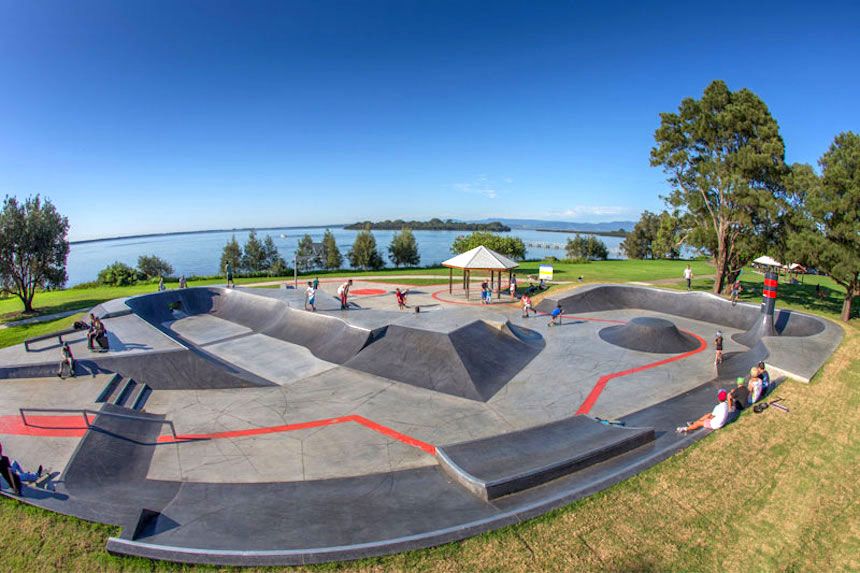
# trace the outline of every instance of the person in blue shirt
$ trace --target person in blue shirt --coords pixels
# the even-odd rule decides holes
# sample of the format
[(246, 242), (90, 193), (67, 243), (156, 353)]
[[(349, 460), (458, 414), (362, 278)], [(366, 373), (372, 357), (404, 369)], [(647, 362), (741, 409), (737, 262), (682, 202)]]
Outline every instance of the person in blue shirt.
[(547, 326), (559, 325), (561, 324), (563, 309), (559, 302), (556, 307), (552, 311), (550, 315), (551, 319)]

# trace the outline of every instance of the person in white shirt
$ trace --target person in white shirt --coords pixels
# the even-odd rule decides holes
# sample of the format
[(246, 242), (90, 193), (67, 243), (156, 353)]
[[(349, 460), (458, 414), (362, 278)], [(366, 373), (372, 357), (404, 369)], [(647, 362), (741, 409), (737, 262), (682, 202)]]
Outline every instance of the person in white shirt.
[(682, 433), (686, 433), (701, 428), (716, 430), (724, 426), (728, 418), (729, 410), (727, 400), (728, 394), (726, 390), (720, 389), (718, 392), (718, 403), (713, 409), (711, 413), (706, 414), (694, 422), (688, 424), (677, 428), (675, 432)]
[(315, 298), (316, 290), (313, 286), (313, 282), (308, 281), (307, 286), (306, 293), (305, 310), (309, 305), (311, 308), (311, 310), (315, 312)]
[(686, 280), (687, 288), (688, 291), (691, 290), (691, 282), (693, 277), (693, 273), (690, 265), (688, 264), (685, 270), (684, 271), (684, 279)]

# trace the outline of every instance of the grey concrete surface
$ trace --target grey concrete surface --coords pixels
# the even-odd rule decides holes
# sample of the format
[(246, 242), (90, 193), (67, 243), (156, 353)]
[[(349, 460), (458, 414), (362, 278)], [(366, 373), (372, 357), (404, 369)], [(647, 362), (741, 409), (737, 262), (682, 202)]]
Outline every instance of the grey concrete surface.
[[(780, 336), (763, 338), (750, 347), (732, 338), (748, 331), (758, 318), (758, 306), (730, 307), (715, 297), (628, 287), (582, 288), (562, 302), (572, 317), (549, 329), (546, 317), (521, 318), (515, 306), (474, 307), (446, 305), (422, 314), (396, 312), (392, 295), (355, 297), (356, 308), (340, 312), (330, 292), (316, 314), (302, 310), (303, 293), (190, 288), (134, 298), (124, 303), (141, 315), (112, 317), (118, 352), (89, 357), (82, 366), (94, 374), (109, 371), (144, 377), (154, 391), (147, 404), (146, 420), (125, 421), (104, 417), (99, 429), (62, 443), (24, 435), (0, 436), (1, 441), (64, 465), (53, 490), (26, 490), (24, 502), (124, 527), (123, 538), (109, 541), (109, 550), (150, 557), (217, 564), (292, 564), (361, 557), (438, 544), (519, 521), (601, 489), (659, 461), (706, 433), (676, 437), (672, 428), (713, 408), (715, 389), (760, 359), (806, 372), (830, 354), (842, 335), (836, 325), (797, 313), (778, 313), (775, 326)], [(538, 461), (540, 469), (570, 462), (572, 444), (559, 437), (541, 458), (538, 445), (506, 448), (498, 436), (532, 428), (539, 443), (542, 424), (565, 426), (603, 379), (604, 385), (589, 415), (622, 420), (630, 426), (655, 429), (656, 440), (555, 478), (541, 486), (512, 491), (488, 504), (445, 475), (427, 448), (486, 439), (481, 448), (460, 461), (479, 468), (481, 459), (504, 459), (508, 469)], [(601, 339), (599, 331), (638, 317), (662, 318), (708, 342), (707, 350), (652, 368), (653, 363), (674, 356), (618, 347)], [(56, 366), (55, 348), (27, 354), (15, 347), (0, 351), (0, 404), (12, 408), (30, 399), (15, 388), (21, 377)], [(486, 393), (477, 400), (436, 390), (438, 384), (410, 382), (422, 375), (430, 380), (453, 365), (469, 373), (473, 390)], [(56, 408), (87, 401), (88, 396), (52, 391), (46, 383), (45, 399)], [(170, 420), (180, 434), (206, 434), (206, 439), (169, 443), (158, 442), (168, 431), (158, 421)], [(717, 327), (725, 333), (726, 362), (717, 370), (711, 344)], [(448, 341), (450, 352), (429, 360), (428, 336)], [(350, 361), (364, 354), (375, 365), (359, 370)], [(527, 360), (510, 360), (525, 348), (532, 356)], [(504, 375), (490, 381), (494, 363)], [(181, 314), (174, 314), (171, 304), (181, 303)], [(408, 377), (401, 371), (420, 363)]]

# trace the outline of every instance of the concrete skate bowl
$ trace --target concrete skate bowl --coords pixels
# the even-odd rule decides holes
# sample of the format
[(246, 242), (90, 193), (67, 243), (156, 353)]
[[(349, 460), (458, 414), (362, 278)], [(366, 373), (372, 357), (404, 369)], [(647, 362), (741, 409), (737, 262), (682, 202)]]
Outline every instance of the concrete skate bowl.
[[(538, 306), (538, 310), (549, 313), (560, 302), (566, 315), (629, 309), (645, 310), (694, 320), (743, 331), (733, 336), (732, 340), (747, 347), (747, 351), (733, 354), (730, 361), (718, 370), (721, 379), (740, 375), (745, 367), (747, 374), (751, 366), (766, 360), (768, 364), (788, 376), (808, 382), (839, 344), (843, 335), (841, 328), (824, 319), (788, 310), (777, 310), (773, 319), (773, 328), (765, 328), (761, 306), (741, 303), (734, 306), (727, 300), (709, 293), (693, 292), (676, 292), (647, 287), (619, 285), (597, 285), (577, 289), (568, 296), (544, 299)], [(806, 338), (803, 343), (796, 342), (796, 338)]]
[(690, 351), (699, 347), (699, 341), (693, 336), (687, 333), (679, 331), (675, 324), (668, 320), (654, 317), (637, 317), (625, 324), (607, 327), (600, 330), (598, 334), (602, 340), (619, 347), (643, 352), (676, 354)]
[[(729, 301), (708, 293), (694, 292), (674, 292), (654, 288), (617, 285), (597, 285), (597, 286), (578, 289), (568, 296), (559, 299), (553, 298), (544, 299), (537, 307), (541, 312), (550, 312), (559, 301), (567, 314), (626, 309), (637, 309), (653, 311), (726, 326), (740, 330), (749, 330), (757, 326), (760, 316), (760, 306), (742, 303), (733, 307)], [(774, 318), (775, 329), (780, 336), (806, 337), (822, 333), (825, 329), (825, 322), (819, 318), (787, 310), (778, 310)]]
[(544, 348), (545, 342), (538, 333), (509, 323), (492, 324), (481, 320), (477, 320), (448, 333), (391, 325), (374, 333), (374, 342), (344, 364), (350, 368), (393, 379), (407, 384), (473, 400), (488, 401)]
[(371, 331), (351, 326), (336, 318), (307, 312), (291, 308), (281, 301), (230, 289), (199, 287), (173, 290), (131, 298), (126, 303), (136, 314), (169, 336), (190, 345), (181, 335), (170, 328), (172, 322), (187, 316), (208, 314), (282, 341), (304, 346), (316, 357), (332, 363), (341, 364), (357, 354), (371, 339)]

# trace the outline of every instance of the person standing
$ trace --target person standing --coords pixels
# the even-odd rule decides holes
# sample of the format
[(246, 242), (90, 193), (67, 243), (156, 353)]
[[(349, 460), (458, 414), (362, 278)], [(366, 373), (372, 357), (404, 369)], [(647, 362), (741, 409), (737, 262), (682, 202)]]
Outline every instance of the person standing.
[(732, 285), (731, 292), (731, 300), (732, 306), (735, 306), (737, 303), (739, 295), (742, 290), (742, 286), (739, 280), (735, 280)]
[(723, 335), (721, 331), (717, 331), (714, 341), (715, 351), (715, 366), (721, 364), (723, 360), (723, 341), (724, 343)]
[(352, 279), (350, 279), (339, 286), (337, 292), (339, 298), (341, 303), (341, 310), (348, 310), (348, 298), (349, 290), (353, 283)]
[(691, 282), (693, 277), (693, 273), (690, 265), (689, 263), (684, 271), (684, 279), (686, 280), (687, 290), (690, 291), (691, 289)]
[(488, 281), (485, 279), (481, 284), (481, 298), (482, 304), (488, 304), (489, 302), (490, 296), (488, 296)]
[(526, 293), (521, 297), (522, 311), (522, 318), (529, 318), (529, 312), (532, 311), (531, 305), (532, 303), (531, 299), (528, 293)]
[(515, 274), (511, 275), (509, 290), (510, 288), (510, 294), (512, 298), (516, 298), (517, 288), (517, 281), (516, 276)]
[(319, 286), (320, 282), (318, 278), (319, 277), (315, 277), (313, 281), (313, 285), (312, 285), (315, 291), (319, 289)]
[(315, 304), (315, 298), (316, 290), (314, 287), (312, 282), (308, 280), (306, 292), (305, 309), (306, 311), (308, 306), (310, 306), (313, 313), (316, 311)]
[(234, 288), (233, 266), (231, 262), (227, 262), (225, 269), (226, 273), (227, 288)]
[(185, 275), (181, 275), (179, 279), (179, 289), (183, 289), (187, 288), (187, 281)]
[(160, 276), (159, 279), (158, 287), (158, 291), (161, 292), (165, 290), (164, 280), (162, 276)]

